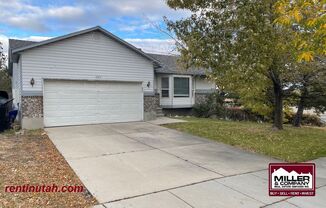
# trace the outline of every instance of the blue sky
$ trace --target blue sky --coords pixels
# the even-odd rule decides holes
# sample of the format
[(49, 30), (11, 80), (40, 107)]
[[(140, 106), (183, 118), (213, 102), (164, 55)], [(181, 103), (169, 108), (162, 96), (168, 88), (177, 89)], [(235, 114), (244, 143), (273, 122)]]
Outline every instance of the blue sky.
[(159, 31), (154, 25), (158, 25), (164, 29), (163, 16), (167, 16), (170, 19), (175, 20), (189, 15), (187, 11), (176, 11), (171, 9), (166, 5), (165, 0), (0, 0), (0, 41), (3, 42), (6, 51), (8, 46), (7, 41), (8, 38), (14, 38), (38, 41), (76, 31), (97, 25), (101, 26), (120, 37), (148, 52), (169, 53), (174, 49), (173, 45), (174, 41), (167, 35)]

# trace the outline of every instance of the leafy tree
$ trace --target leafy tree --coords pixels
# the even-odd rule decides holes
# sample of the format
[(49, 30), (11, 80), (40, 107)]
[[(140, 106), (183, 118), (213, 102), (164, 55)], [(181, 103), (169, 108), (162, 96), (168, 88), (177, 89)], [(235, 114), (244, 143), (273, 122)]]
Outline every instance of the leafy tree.
[[(177, 46), (181, 54), (181, 62), (187, 66), (192, 65), (211, 69), (210, 75), (222, 89), (233, 92), (239, 95), (243, 104), (254, 111), (267, 116), (273, 112), (274, 126), (277, 130), (283, 128), (283, 109), (284, 89), (288, 88), (294, 81), (297, 60), (310, 60), (313, 53), (298, 53), (294, 47), (297, 32), (291, 27), (282, 23), (282, 16), (280, 6), (277, 0), (221, 0), (217, 1), (203, 0), (168, 0), (167, 4), (174, 9), (188, 9), (193, 13), (190, 17), (172, 22), (166, 19), (169, 30), (173, 31), (180, 42)], [(309, 41), (300, 48), (305, 52), (309, 49), (319, 52), (318, 37), (314, 42), (314, 47)], [(315, 32), (306, 35), (308, 40)]]
[[(187, 1), (175, 0), (167, 0), (169, 6), (175, 9), (189, 9), (192, 13), (191, 17), (173, 22), (166, 20), (169, 29), (174, 32), (181, 43), (178, 47), (181, 53), (181, 61), (188, 65), (194, 65), (212, 69), (211, 75), (219, 86), (228, 91), (234, 92), (239, 95), (243, 104), (254, 111), (266, 115), (274, 113), (274, 126), (277, 130), (283, 128), (283, 88), (288, 85), (291, 80), (291, 63), (294, 62), (289, 53), (289, 48), (293, 33), (291, 29), (278, 27), (275, 23), (276, 17), (274, 10), (275, 0), (235, 0), (231, 1), (227, 0), (212, 1), (206, 0), (191, 0)], [(272, 92), (273, 99), (270, 103), (269, 98), (270, 92)]]
[(291, 43), (293, 46), (291, 51), (292, 53), (299, 63), (297, 67), (296, 76), (297, 80), (293, 83), (294, 93), (297, 97), (297, 103), (298, 108), (294, 122), (294, 126), (300, 127), (303, 111), (306, 108), (314, 108), (318, 111), (322, 111), (325, 109), (326, 81), (325, 54), (326, 56), (326, 19), (324, 7), (326, 3), (326, 0), (279, 0), (275, 5), (275, 10), (278, 17), (275, 21), (281, 26), (287, 28), (292, 28), (294, 37)]
[(326, 19), (325, 10), (326, 0), (278, 0), (275, 5), (275, 12), (277, 16), (275, 22), (284, 27), (292, 28), (294, 31), (294, 36), (291, 43), (293, 46), (292, 52), (297, 58), (299, 62), (305, 61), (309, 62), (313, 61), (315, 57), (326, 56)]
[(7, 58), (3, 51), (2, 43), (0, 41), (0, 90), (2, 90), (6, 91), (10, 93), (11, 89), (11, 79), (8, 72), (6, 62)]
[(305, 63), (300, 64), (301, 69), (296, 76), (296, 83), (289, 89), (290, 93), (290, 100), (292, 100), (293, 105), (296, 105), (298, 109), (295, 116), (293, 124), (294, 126), (299, 127), (301, 126), (301, 122), (303, 117), (303, 113), (304, 109), (313, 109), (319, 113), (326, 111), (326, 69), (324, 61), (321, 60), (317, 62)]

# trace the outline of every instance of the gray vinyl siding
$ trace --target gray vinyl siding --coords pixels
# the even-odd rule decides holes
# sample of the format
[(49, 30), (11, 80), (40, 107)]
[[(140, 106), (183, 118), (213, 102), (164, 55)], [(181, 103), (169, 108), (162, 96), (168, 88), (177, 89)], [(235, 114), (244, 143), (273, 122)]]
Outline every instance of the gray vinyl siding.
[(12, 87), (12, 94), (14, 101), (13, 99), (13, 104), (19, 109), (17, 119), (18, 120), (20, 121), (21, 117), (20, 108), (21, 110), (21, 103), (22, 89), (22, 85), (21, 76), (22, 78), (21, 69), (21, 61), (17, 62), (19, 63), (13, 63), (12, 74), (12, 83), (11, 81)]
[[(92, 80), (127, 81), (142, 81), (144, 92), (153, 92), (154, 72), (152, 62), (121, 44), (99, 32), (92, 32), (77, 36), (22, 52), (21, 56), (22, 66), (22, 83), (23, 92), (34, 93), (38, 93), (42, 92), (44, 79)], [(29, 83), (33, 77), (35, 81), (33, 88)], [(151, 82), (150, 87), (146, 87), (148, 82)]]
[(194, 79), (194, 83), (195, 87), (194, 85), (195, 90), (199, 90), (197, 91), (204, 90), (216, 90), (216, 86), (215, 83), (205, 78), (197, 77)]

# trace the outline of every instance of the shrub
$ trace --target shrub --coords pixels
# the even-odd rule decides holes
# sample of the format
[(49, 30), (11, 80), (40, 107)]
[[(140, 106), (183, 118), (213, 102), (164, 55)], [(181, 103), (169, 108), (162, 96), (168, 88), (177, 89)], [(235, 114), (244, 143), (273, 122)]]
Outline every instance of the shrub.
[(193, 108), (193, 114), (198, 117), (214, 117), (218, 118), (225, 119), (240, 121), (263, 121), (265, 120), (263, 116), (258, 115), (247, 109), (245, 109), (238, 107), (225, 107), (224, 104), (224, 97), (218, 93), (214, 93), (207, 96), (206, 102), (200, 103), (201, 104), (196, 104)]
[(3, 69), (0, 69), (0, 91), (6, 91), (10, 96), (11, 94), (11, 77), (9, 75), (8, 71)]
[[(301, 122), (301, 125), (321, 126), (323, 126), (325, 125), (321, 120), (319, 116), (310, 114), (303, 114)], [(284, 113), (285, 123), (289, 124), (293, 124), (296, 114), (292, 112), (286, 112)]]
[(248, 109), (245, 109), (237, 107), (233, 107), (231, 108), (227, 108), (225, 112), (224, 118), (227, 119), (238, 121), (265, 121), (266, 119), (262, 116), (254, 113)]
[(302, 125), (306, 125), (319, 126), (323, 126), (324, 124), (321, 120), (319, 116), (316, 115), (304, 114), (302, 120)]
[(193, 107), (193, 112), (194, 116), (199, 117), (209, 117), (211, 107), (206, 103), (201, 103), (199, 104), (195, 104)]
[(193, 114), (198, 117), (210, 117), (215, 116), (220, 117), (218, 116), (223, 116), (225, 109), (223, 105), (223, 101), (224, 99), (218, 92), (207, 95), (206, 101), (198, 104), (195, 104), (193, 108)]

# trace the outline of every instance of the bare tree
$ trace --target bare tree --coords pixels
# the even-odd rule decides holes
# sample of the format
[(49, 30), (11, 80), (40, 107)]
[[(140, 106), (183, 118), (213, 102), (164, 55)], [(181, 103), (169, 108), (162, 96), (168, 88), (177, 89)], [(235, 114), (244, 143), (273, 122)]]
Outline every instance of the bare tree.
[(3, 45), (1, 41), (0, 43), (0, 70), (2, 70), (7, 68), (5, 63), (7, 59), (7, 57), (3, 52)]

